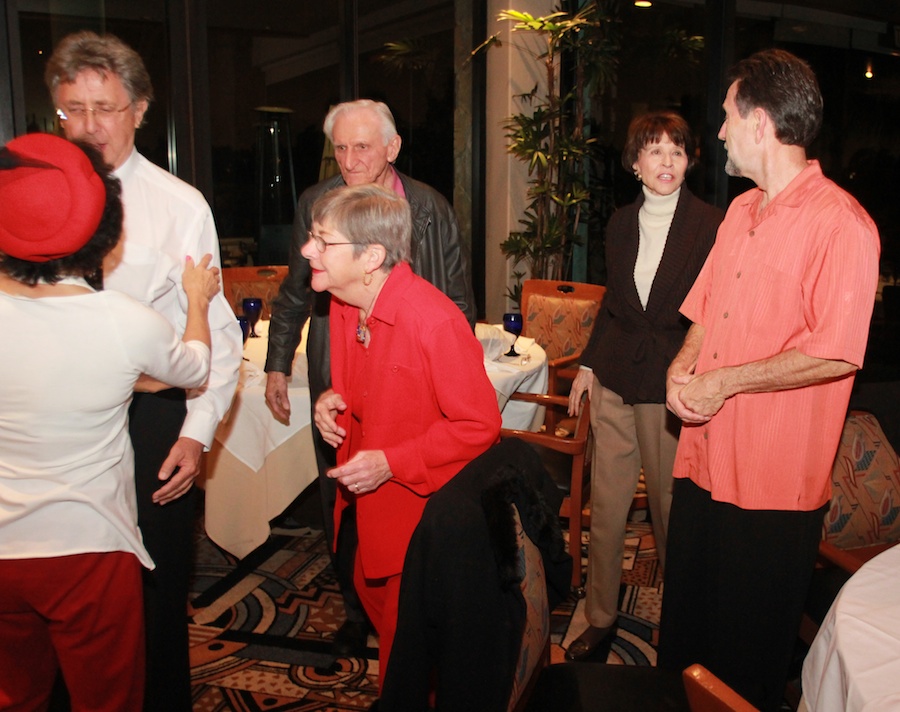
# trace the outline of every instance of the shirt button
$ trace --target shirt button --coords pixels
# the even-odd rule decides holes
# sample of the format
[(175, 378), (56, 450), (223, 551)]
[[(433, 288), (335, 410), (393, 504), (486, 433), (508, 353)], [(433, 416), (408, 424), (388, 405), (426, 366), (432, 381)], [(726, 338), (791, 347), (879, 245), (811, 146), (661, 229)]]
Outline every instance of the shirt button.
[(708, 440), (708, 432), (704, 431), (704, 432), (703, 436), (704, 440)]
[(742, 274), (740, 271), (738, 271), (736, 276), (739, 280), (741, 278)]
[(726, 311), (723, 315), (723, 318), (727, 319), (729, 317), (729, 313), (727, 312)]
[(717, 359), (718, 358), (718, 354), (716, 351), (713, 355), (713, 359)]
[(755, 232), (756, 231), (752, 230), (749, 232), (749, 236), (751, 237), (755, 236)]
[(399, 367), (396, 365), (394, 365), (391, 370), (392, 370), (392, 372), (396, 373), (399, 371)]

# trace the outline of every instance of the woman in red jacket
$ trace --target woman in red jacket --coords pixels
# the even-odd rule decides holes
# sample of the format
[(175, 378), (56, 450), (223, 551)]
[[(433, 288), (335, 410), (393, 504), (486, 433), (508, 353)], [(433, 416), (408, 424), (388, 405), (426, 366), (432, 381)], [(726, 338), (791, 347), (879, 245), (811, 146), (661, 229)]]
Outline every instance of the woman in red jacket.
[(325, 441), (337, 448), (337, 466), (327, 474), (339, 483), (335, 516), (336, 541), (343, 517), (355, 515), (358, 533), (354, 578), (362, 603), (380, 637), (380, 681), (384, 678), (397, 620), (400, 579), (407, 546), (429, 496), (499, 439), (500, 417), (496, 396), (483, 368), (483, 351), (461, 310), (434, 286), (414, 274), (409, 266), (411, 225), (408, 202), (376, 185), (337, 188), (318, 200), (312, 210), (312, 229), (301, 253), (310, 262), (312, 290), (332, 293), (330, 316), (332, 388), (321, 395), (315, 406), (315, 422)]

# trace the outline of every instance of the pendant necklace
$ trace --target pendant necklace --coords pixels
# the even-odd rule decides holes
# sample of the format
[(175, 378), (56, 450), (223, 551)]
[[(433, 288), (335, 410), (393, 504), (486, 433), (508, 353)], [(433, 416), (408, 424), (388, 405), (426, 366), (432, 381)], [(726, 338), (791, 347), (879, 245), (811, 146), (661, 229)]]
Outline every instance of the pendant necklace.
[[(358, 323), (356, 329), (356, 339), (358, 343), (365, 345), (369, 342), (370, 332), (366, 320), (368, 316), (372, 313), (375, 304), (382, 288), (385, 284), (378, 285), (377, 290), (368, 308), (364, 313), (361, 308)], [(365, 312), (366, 317), (362, 316)]]

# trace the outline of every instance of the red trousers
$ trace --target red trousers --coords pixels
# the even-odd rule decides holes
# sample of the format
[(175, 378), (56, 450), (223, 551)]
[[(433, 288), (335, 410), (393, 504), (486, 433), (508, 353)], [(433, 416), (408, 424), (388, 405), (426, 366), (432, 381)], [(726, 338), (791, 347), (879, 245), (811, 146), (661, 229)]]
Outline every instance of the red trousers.
[(57, 668), (61, 669), (70, 695), (72, 712), (83, 710), (117, 712), (140, 710), (143, 703), (145, 658), (141, 566), (134, 554), (120, 552), (82, 554), (40, 559), (0, 560), (0, 708), (8, 712), (22, 712), (46, 709)]
[(379, 693), (383, 684), (393, 641), (397, 627), (401, 574), (379, 579), (368, 579), (364, 577), (357, 553), (354, 571), (354, 586), (365, 611), (379, 636)]

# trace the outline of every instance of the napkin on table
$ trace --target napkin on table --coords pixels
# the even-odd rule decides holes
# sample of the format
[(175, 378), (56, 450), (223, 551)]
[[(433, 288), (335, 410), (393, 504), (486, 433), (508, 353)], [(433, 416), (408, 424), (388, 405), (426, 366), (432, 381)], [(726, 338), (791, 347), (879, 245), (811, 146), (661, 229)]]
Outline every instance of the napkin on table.
[(497, 361), (502, 355), (508, 351), (514, 340), (513, 335), (505, 331), (499, 326), (481, 323), (477, 323), (475, 329), (475, 334), (482, 346), (486, 361)]

